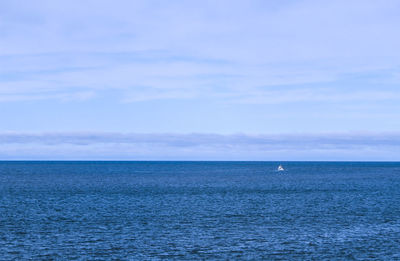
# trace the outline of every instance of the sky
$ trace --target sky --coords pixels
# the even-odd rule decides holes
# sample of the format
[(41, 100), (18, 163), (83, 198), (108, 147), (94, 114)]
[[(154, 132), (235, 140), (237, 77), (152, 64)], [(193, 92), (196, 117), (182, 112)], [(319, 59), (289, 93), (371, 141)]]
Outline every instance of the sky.
[(400, 160), (400, 1), (350, 0), (345, 1), (289, 0), (275, 1), (259, 0), (168, 1), (94, 0), (44, 1), (1, 0), (0, 5), (0, 159), (48, 159), (207, 160)]

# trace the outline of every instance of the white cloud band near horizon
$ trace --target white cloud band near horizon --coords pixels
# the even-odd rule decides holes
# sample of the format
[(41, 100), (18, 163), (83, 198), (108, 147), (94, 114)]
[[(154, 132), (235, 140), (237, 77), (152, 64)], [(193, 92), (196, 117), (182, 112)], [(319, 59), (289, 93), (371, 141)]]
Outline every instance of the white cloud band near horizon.
[(260, 160), (264, 161), (285, 160), (304, 160), (385, 161), (400, 161), (400, 133), (342, 133), (300, 134), (271, 134), (257, 135), (235, 134), (228, 135), (195, 133), (189, 134), (174, 134), (170, 133), (158, 134), (118, 133), (84, 132), (79, 133), (75, 132), (63, 133), (59, 132), (39, 133), (4, 132), (0, 134), (0, 160), (92, 160), (229, 160)]

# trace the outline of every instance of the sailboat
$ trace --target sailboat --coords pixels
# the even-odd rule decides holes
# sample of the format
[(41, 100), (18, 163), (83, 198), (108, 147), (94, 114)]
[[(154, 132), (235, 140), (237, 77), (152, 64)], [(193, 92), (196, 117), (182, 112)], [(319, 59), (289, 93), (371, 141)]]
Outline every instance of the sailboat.
[(279, 165), (277, 169), (277, 171), (284, 171), (284, 169), (282, 165)]

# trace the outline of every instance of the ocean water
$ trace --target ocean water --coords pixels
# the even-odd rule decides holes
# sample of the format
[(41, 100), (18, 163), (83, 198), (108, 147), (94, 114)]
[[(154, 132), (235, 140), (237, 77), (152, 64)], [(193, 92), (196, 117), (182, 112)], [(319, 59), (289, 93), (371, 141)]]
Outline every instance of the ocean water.
[(162, 259), (197, 260), (400, 260), (400, 163), (282, 162), (286, 172), (276, 172), (277, 162), (0, 162), (0, 260), (157, 260)]

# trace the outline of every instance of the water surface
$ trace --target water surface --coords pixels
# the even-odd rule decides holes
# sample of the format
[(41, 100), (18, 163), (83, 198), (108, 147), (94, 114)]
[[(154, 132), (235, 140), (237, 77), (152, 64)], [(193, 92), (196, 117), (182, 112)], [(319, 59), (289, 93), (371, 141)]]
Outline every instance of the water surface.
[(0, 259), (83, 259), (109, 260), (114, 259), (142, 260), (173, 259), (191, 260), (218, 259), (316, 260), (354, 259), (400, 260), (400, 163), (281, 162), (287, 170), (282, 173), (275, 170), (279, 163), (271, 162), (0, 162)]

